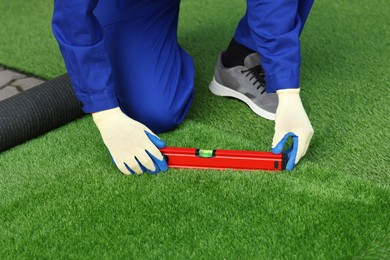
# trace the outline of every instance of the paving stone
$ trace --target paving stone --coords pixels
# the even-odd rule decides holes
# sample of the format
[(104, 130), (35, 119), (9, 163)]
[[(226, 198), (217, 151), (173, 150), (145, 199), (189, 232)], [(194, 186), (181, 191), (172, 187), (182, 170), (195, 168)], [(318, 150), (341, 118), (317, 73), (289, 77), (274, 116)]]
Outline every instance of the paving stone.
[(0, 88), (1, 88), (7, 85), (11, 82), (18, 79), (26, 77), (25, 75), (9, 70), (4, 70), (0, 71)]
[(31, 88), (43, 83), (44, 83), (44, 81), (33, 77), (29, 77), (25, 78), (19, 79), (11, 83), (11, 85), (19, 88), (19, 90), (24, 91)]
[(0, 90), (0, 101), (1, 101), (17, 94), (20, 93), (15, 87), (11, 86), (8, 86), (4, 87), (4, 88)]

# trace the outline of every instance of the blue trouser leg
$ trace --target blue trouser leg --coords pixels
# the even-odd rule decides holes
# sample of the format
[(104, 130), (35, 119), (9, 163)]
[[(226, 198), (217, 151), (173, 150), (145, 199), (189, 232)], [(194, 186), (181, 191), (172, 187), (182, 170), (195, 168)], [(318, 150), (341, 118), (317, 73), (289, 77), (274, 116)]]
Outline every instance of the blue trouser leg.
[[(240, 21), (236, 29), (236, 32), (234, 37), (236, 41), (251, 49), (255, 50), (257, 49), (256, 44), (252, 36), (249, 25), (248, 24), (248, 18), (246, 13), (243, 18)], [(314, 0), (299, 0), (298, 3), (298, 7), (296, 12), (295, 13), (299, 16), (301, 21), (300, 32), (301, 33), (304, 27), (306, 21), (310, 12)], [(261, 12), (260, 11), (259, 16), (261, 16)]]
[(112, 67), (116, 94), (122, 110), (130, 117), (144, 124), (157, 133), (167, 131), (175, 127), (184, 119), (192, 102), (194, 78), (194, 69), (191, 57), (178, 45), (177, 36), (178, 15), (180, 0), (138, 1), (123, 1), (101, 0), (95, 12), (103, 28), (104, 36)]
[(293, 88), (299, 86), (300, 49), (299, 37), (309, 14), (312, 5), (314, 0), (247, 0), (247, 8), (246, 13), (239, 23), (234, 37), (236, 41), (251, 49), (258, 51), (262, 58), (262, 64), (266, 72), (267, 92), (274, 92), (279, 89), (286, 88)]

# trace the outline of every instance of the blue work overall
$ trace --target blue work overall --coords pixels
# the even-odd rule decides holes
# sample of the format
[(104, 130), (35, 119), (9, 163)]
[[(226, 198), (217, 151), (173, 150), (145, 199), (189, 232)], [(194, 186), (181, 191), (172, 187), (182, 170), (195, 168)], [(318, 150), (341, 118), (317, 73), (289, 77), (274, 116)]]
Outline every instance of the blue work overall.
[[(96, 112), (120, 106), (124, 113), (152, 129), (156, 134), (170, 130), (183, 121), (191, 105), (194, 88), (194, 68), (192, 59), (178, 43), (177, 32), (180, 0), (55, 0), (53, 19), (53, 32), (58, 42), (77, 97), (83, 104), (83, 108), (86, 113)], [(247, 9), (236, 30), (234, 37), (236, 41), (259, 53), (266, 75), (267, 92), (274, 92), (279, 89), (299, 87), (299, 79), (301, 58), (299, 37), (314, 0), (247, 0)]]

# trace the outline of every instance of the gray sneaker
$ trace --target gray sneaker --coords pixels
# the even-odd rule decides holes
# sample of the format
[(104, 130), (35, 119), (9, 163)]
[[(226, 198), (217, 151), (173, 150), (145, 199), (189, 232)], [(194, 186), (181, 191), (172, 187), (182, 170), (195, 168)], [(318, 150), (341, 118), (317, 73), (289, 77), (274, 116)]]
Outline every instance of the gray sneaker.
[(254, 53), (247, 56), (244, 61), (244, 66), (238, 66), (230, 68), (225, 68), (222, 63), (222, 54), (220, 52), (216, 66), (214, 78), (213, 79), (209, 86), (211, 92), (216, 95), (236, 98), (246, 103), (257, 115), (270, 120), (274, 120), (276, 111), (278, 104), (278, 99), (277, 94), (273, 93), (267, 94), (265, 91), (265, 74), (263, 69), (260, 64), (260, 58), (258, 54)]

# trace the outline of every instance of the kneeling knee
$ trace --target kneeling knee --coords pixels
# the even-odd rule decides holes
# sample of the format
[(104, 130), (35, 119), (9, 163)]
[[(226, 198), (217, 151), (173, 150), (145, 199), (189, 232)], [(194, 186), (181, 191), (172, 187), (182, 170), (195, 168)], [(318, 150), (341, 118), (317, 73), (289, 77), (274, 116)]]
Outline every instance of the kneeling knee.
[(188, 111), (192, 101), (188, 101), (184, 106), (176, 107), (168, 104), (164, 104), (154, 105), (149, 106), (137, 107), (137, 109), (130, 109), (122, 108), (126, 114), (133, 119), (140, 122), (152, 130), (155, 134), (166, 132), (175, 128), (183, 121)]

